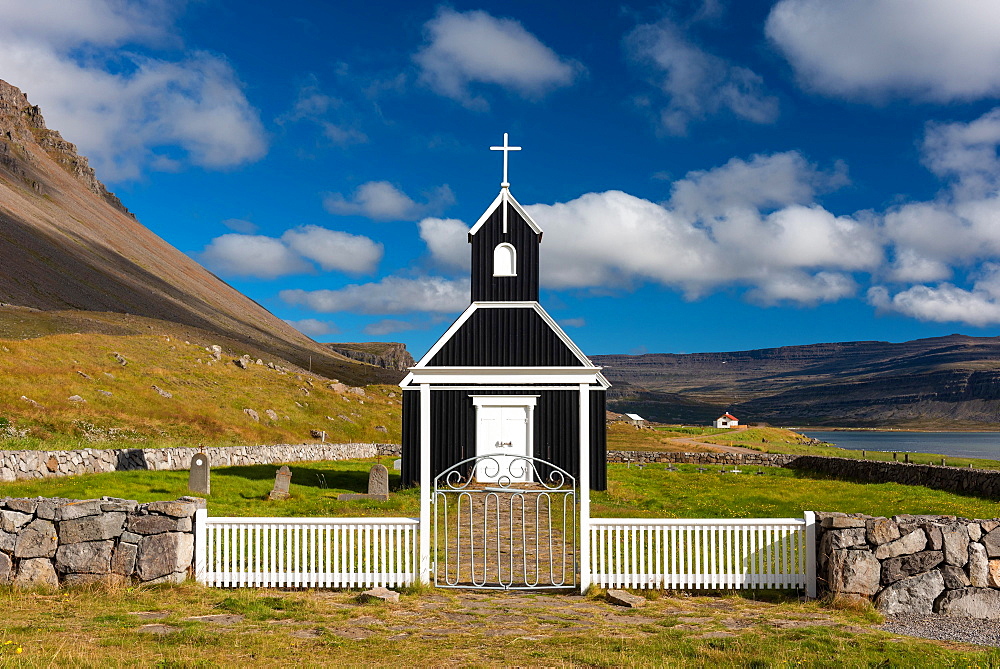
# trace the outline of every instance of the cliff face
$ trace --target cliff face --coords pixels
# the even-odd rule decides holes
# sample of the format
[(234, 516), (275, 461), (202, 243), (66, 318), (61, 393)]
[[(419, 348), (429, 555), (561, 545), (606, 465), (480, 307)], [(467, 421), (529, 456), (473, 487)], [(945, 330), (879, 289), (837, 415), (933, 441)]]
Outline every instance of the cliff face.
[[(29, 178), (26, 166), (19, 164), (19, 159), (33, 164), (33, 153), (26, 149), (32, 142), (40, 146), (52, 160), (89, 190), (123, 213), (134, 217), (114, 194), (108, 191), (98, 179), (87, 158), (78, 154), (75, 145), (63, 139), (58, 131), (47, 129), (39, 107), (30, 104), (25, 94), (15, 87), (0, 79), (0, 153), (0, 163), (19, 176), (38, 193), (42, 190), (43, 182)], [(43, 168), (36, 164), (33, 167)]]
[(252, 344), (303, 368), (312, 360), (312, 370), (356, 384), (393, 380), (381, 369), (352, 362), (309, 339), (231, 287), (141, 225), (99, 181), (85, 158), (55, 131), (47, 128), (41, 113), (18, 88), (0, 80), (0, 302), (43, 310), (76, 310), (127, 313), (189, 325)]
[(745, 422), (856, 426), (890, 425), (919, 427), (984, 426), (1000, 424), (1000, 338), (978, 338), (956, 335), (894, 344), (886, 342), (854, 342), (732, 352), (679, 355), (668, 354), (591, 356), (615, 385), (611, 394), (615, 408), (630, 406), (662, 419), (705, 422), (728, 408)]
[(325, 344), (329, 349), (348, 358), (389, 370), (404, 371), (415, 365), (415, 361), (406, 348), (405, 344), (388, 342), (384, 343), (335, 343)]

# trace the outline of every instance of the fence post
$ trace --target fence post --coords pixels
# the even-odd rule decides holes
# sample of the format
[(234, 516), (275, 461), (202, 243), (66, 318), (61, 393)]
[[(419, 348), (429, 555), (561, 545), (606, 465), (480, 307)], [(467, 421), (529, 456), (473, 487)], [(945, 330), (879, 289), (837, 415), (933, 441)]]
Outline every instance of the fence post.
[(806, 596), (811, 599), (815, 599), (817, 595), (817, 571), (816, 548), (816, 522), (815, 513), (810, 511), (805, 511), (804, 513), (806, 540)]
[(420, 385), (420, 489), (420, 512), (418, 570), (418, 579), (421, 584), (430, 584), (431, 522), (431, 506), (433, 493), (431, 486), (431, 386), (425, 383)]
[(590, 386), (582, 383), (579, 388), (579, 423), (580, 443), (579, 492), (580, 497), (579, 548), (580, 571), (579, 582), (581, 592), (586, 592), (591, 583), (591, 564), (590, 493), (591, 484), (590, 461)]
[(207, 509), (200, 508), (195, 511), (194, 522), (194, 564), (195, 578), (197, 582), (205, 586), (207, 582)]

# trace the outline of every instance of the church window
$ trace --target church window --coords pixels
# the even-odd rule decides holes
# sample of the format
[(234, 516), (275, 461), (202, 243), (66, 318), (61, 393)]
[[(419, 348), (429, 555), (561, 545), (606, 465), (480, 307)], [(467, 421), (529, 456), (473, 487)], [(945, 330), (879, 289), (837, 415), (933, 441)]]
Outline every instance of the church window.
[(516, 249), (510, 243), (501, 243), (495, 247), (493, 254), (493, 276), (499, 277), (508, 276), (516, 276)]

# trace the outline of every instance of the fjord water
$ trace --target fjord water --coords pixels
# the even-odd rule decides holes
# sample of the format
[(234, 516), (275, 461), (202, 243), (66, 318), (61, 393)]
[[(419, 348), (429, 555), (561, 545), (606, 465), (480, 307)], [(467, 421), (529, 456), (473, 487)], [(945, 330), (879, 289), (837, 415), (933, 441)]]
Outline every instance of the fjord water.
[(802, 434), (846, 449), (857, 450), (930, 453), (948, 456), (988, 459), (1000, 459), (1000, 432), (922, 432), (880, 431), (874, 430), (846, 431), (796, 430)]

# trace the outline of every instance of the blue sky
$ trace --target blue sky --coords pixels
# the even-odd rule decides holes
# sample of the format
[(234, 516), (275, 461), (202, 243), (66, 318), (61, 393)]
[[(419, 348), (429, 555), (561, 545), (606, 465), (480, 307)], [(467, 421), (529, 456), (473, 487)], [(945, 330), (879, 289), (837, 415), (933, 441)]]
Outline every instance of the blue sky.
[(510, 132), (512, 192), (542, 227), (542, 303), (587, 353), (723, 351), (832, 341), (909, 339), (953, 333), (993, 336), (1000, 321), (1000, 7), (994, 0), (813, 0), (605, 3), (585, 11), (575, 2), (356, 3), (234, 1), (0, 0), (0, 77), (22, 89), (145, 225), (252, 298), (320, 341), (402, 340), (419, 357), (468, 303), (466, 230), (493, 200), (501, 182), (501, 154), (487, 150)]

